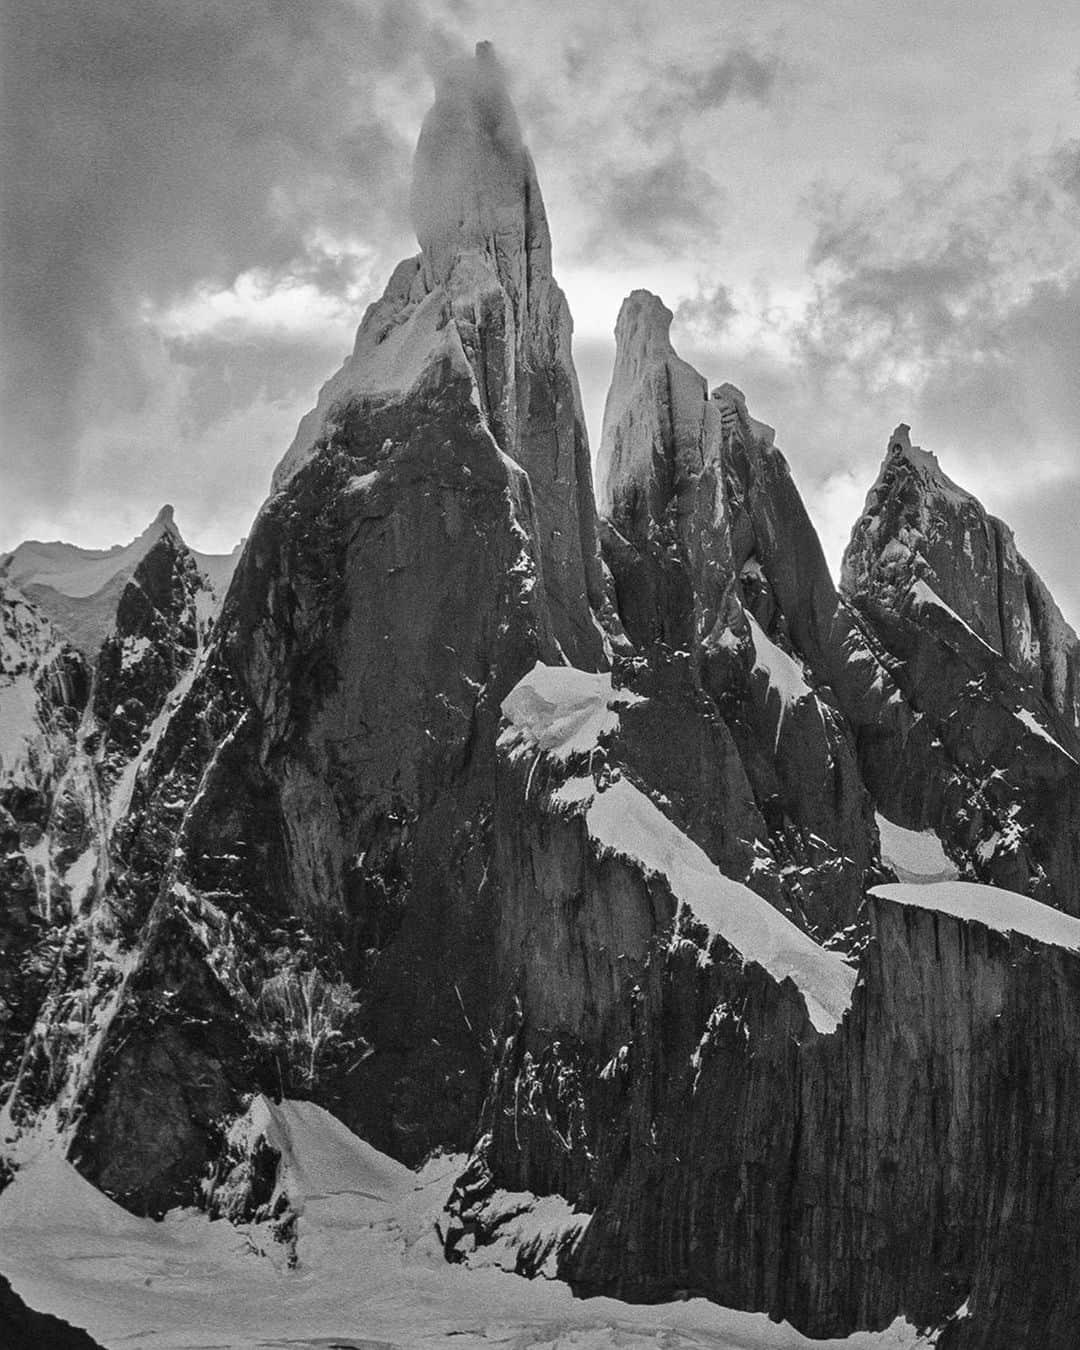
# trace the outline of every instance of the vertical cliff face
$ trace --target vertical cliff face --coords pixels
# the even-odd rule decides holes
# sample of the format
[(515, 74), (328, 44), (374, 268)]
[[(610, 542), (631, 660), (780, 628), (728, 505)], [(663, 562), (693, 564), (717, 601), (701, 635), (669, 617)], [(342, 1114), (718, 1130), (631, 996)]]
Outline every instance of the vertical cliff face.
[[(950, 1346), (1007, 1346), (1023, 1334), (1055, 1345), (1076, 1318), (1075, 1299), (1060, 1292), (1080, 1236), (1080, 1216), (1068, 1187), (1051, 1199), (1034, 1177), (1060, 1167), (1079, 1071), (1069, 1029), (1080, 1014), (1080, 932), (1073, 921), (1013, 893), (1008, 921), (998, 921), (1002, 892), (957, 882), (874, 892), (879, 840), (871, 809), (882, 811), (884, 867), (991, 880), (1072, 908), (1075, 817), (1067, 736), (1029, 666), (1010, 663), (946, 605), (907, 594), (839, 596), (771, 430), (750, 417), (740, 391), (706, 386), (670, 347), (667, 309), (640, 292), (624, 305), (598, 472), (603, 548), (632, 652), (617, 660), (606, 685), (538, 665), (505, 700), (496, 855), (500, 890), (498, 974), (504, 1017), (479, 1143), (458, 1191), (450, 1249), (499, 1238), (499, 1191), (558, 1191), (579, 1210), (576, 1234), (551, 1250), (580, 1291), (652, 1299), (688, 1292), (785, 1315), (815, 1336), (886, 1325), (902, 1310), (919, 1325), (946, 1327)], [(860, 525), (882, 545), (891, 507), (886, 493)]]
[(273, 481), (278, 489), (309, 457), (340, 409), (358, 395), (394, 403), (424, 379), (436, 350), (464, 359), (485, 424), (500, 449), (528, 474), (534, 501), (539, 564), (553, 635), (570, 661), (593, 670), (605, 663), (603, 636), (593, 614), (603, 607), (603, 583), (597, 547), (589, 448), (571, 350), (572, 323), (565, 298), (552, 276), (550, 238), (540, 187), (497, 61), (489, 44), (479, 44), (475, 58), (450, 65), (422, 128), (414, 164), (412, 214), (422, 253), (397, 269), (383, 298), (363, 318), (352, 357), (321, 391), (317, 407), (303, 422)]
[[(498, 1191), (559, 1192), (579, 1210), (578, 1234), (558, 1251), (559, 1270), (583, 1292), (653, 1300), (690, 1292), (784, 1316), (813, 1336), (888, 1325), (901, 1310), (918, 1325), (948, 1326), (949, 1346), (1009, 1347), (1018, 1339), (1064, 1346), (1077, 1311), (1067, 1285), (1080, 1240), (1075, 1188), (1054, 1181), (1070, 1153), (1080, 1069), (1072, 1042), (1080, 1012), (1080, 928), (1075, 920), (1020, 895), (959, 882), (872, 888), (850, 947), (816, 942), (781, 913), (752, 866), (749, 886), (735, 880), (746, 857), (766, 857), (755, 814), (740, 793), (740, 762), (701, 702), (680, 710), (645, 662), (617, 662), (611, 679), (537, 666), (506, 699), (499, 817), (499, 980), (506, 1012), (478, 1146), (457, 1196), (450, 1248), (498, 1237)], [(705, 810), (668, 796), (646, 747), (655, 733), (682, 786), (700, 777)], [(971, 1318), (951, 1316), (967, 1302)]]
[[(761, 1308), (781, 1308), (810, 1335), (839, 1335), (854, 1325), (881, 1327), (898, 1306), (917, 1324), (940, 1326), (966, 1301), (975, 1315), (950, 1331), (950, 1345), (1067, 1344), (1076, 1309), (1068, 1288), (1079, 1230), (1075, 1194), (1056, 1183), (1062, 1136), (1072, 1134), (1077, 1063), (1068, 1043), (1078, 1006), (1080, 964), (1074, 951), (1009, 937), (927, 909), (911, 909), (879, 898), (868, 906), (871, 936), (850, 1010), (833, 1036), (809, 1036), (776, 988), (754, 971), (673, 969), (653, 960), (633, 1042), (619, 1064), (619, 1095), (599, 1117), (600, 1157), (633, 1160), (600, 1175), (581, 1201), (594, 1215), (568, 1265), (587, 1291), (614, 1287), (625, 1295), (656, 1298), (682, 1288)], [(692, 1002), (684, 984), (695, 989), (701, 1022), (676, 1012)]]
[(614, 574), (622, 619), (632, 640), (639, 646), (658, 640), (675, 649), (718, 644), (721, 634), (740, 618), (731, 554), (731, 541), (722, 479), (721, 444), (725, 429), (720, 407), (709, 402), (704, 379), (676, 354), (667, 335), (673, 317), (658, 298), (645, 291), (636, 291), (623, 303), (616, 328), (616, 357), (597, 465), (599, 507), (605, 523), (605, 549)]
[(567, 303), (552, 274), (550, 237), (539, 184), (491, 44), (480, 43), (475, 58), (449, 71), (424, 122), (416, 152), (412, 197), (413, 221), (422, 251), (425, 284), (446, 287), (487, 418), (498, 443), (529, 475), (536, 505), (538, 539), (554, 634), (570, 662), (589, 669), (603, 662), (603, 643), (591, 611), (602, 608), (603, 592), (596, 539), (591, 464), (580, 394), (571, 354), (572, 323)]

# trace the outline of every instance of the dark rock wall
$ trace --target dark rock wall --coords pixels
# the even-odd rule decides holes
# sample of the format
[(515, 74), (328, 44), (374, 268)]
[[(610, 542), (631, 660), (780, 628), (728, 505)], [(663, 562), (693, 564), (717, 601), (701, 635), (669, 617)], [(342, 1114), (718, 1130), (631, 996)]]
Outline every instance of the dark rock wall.
[(531, 820), (506, 821), (505, 874), (525, 879), (501, 910), (499, 949), (504, 978), (512, 991), (479, 1150), (458, 1200), (464, 1222), (490, 1189), (558, 1191), (595, 1217), (562, 1269), (580, 1292), (656, 1301), (688, 1293), (789, 1318), (807, 1335), (843, 1335), (855, 1327), (883, 1327), (902, 1313), (919, 1325), (941, 1326), (969, 1296), (974, 1316), (951, 1331), (956, 1346), (1066, 1345), (1079, 1311), (1073, 1277), (1080, 1246), (1080, 1199), (1075, 1170), (1080, 962), (1073, 953), (1006, 936), (945, 916), (872, 898), (866, 904), (859, 984), (842, 1026), (831, 1036), (813, 1030), (800, 996), (715, 941), (704, 961), (700, 935), (672, 942), (673, 903), (662, 878), (646, 876), (622, 859), (597, 856), (577, 819), (543, 809), (545, 775), (535, 772)]
[[(127, 878), (135, 930), (152, 904), (138, 962), (84, 1103), (76, 1154), (84, 1171), (135, 1208), (159, 1209), (189, 1193), (218, 1142), (209, 1127), (246, 1088), (315, 1096), (375, 1144), (412, 1162), (438, 1144), (468, 1145), (483, 1093), (493, 893), (486, 883), (499, 707), (503, 697), (540, 654), (555, 658), (536, 559), (528, 483), (499, 452), (463, 389), (447, 381), (407, 410), (357, 405), (345, 411), (327, 446), (263, 510), (248, 543), (222, 622), (219, 645), (150, 765), (118, 871)], [(132, 1084), (167, 1077), (176, 1111), (131, 1109)], [(328, 1034), (318, 1047), (294, 1033), (314, 1000)], [(111, 1157), (106, 1143), (121, 1119), (132, 1144)], [(217, 1010), (208, 1025), (192, 1011), (209, 1000)]]

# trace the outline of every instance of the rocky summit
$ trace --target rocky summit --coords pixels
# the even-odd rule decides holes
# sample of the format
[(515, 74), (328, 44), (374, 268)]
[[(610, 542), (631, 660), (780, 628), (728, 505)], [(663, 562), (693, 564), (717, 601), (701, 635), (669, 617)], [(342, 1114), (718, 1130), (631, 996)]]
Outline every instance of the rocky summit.
[(1080, 1322), (1080, 643), (1008, 531), (897, 427), (835, 582), (776, 437), (732, 384), (710, 386), (671, 346), (671, 310), (644, 289), (624, 301), (594, 483), (565, 299), (554, 278), (544, 202), (497, 59), (487, 45), (446, 71), (416, 148), (411, 209), (421, 252), (398, 266), (287, 452), (237, 560), (208, 560), (188, 550), (167, 507), (135, 544), (105, 553), (28, 543), (3, 560), (0, 690), (1, 1186), (31, 1195), (33, 1148), (47, 1146), (131, 1215), (159, 1219), (187, 1206), (267, 1234), (292, 1265), (316, 1262), (305, 1205), (338, 1193), (295, 1159), (300, 1126), (324, 1140), (320, 1157), (364, 1158), (395, 1196), (408, 1172), (455, 1153), (445, 1204), (429, 1227), (439, 1264), (491, 1264), (567, 1282), (575, 1293), (650, 1304), (693, 1298), (791, 1323), (804, 1338), (844, 1337), (906, 1325), (944, 1350), (1074, 1346)]

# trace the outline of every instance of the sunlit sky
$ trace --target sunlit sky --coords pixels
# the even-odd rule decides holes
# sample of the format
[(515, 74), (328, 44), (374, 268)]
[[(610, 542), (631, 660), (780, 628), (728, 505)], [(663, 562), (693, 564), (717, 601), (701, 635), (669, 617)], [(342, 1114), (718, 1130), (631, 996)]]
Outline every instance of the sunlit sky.
[(170, 500), (187, 540), (205, 551), (227, 551), (246, 531), (300, 417), (351, 346), (356, 324), (399, 258), (416, 251), (407, 208), (411, 152), (432, 92), (431, 73), (448, 54), (490, 38), (503, 59), (546, 197), (558, 275), (574, 312), (576, 356), (594, 448), (613, 354), (612, 330), (622, 296), (639, 285), (658, 292), (675, 312), (674, 344), (712, 383), (738, 383), (755, 416), (774, 425), (834, 565), (897, 421), (1008, 522), (1074, 623), (1080, 622), (1080, 583), (1072, 552), (1080, 504), (1080, 9), (1074, 0), (929, 0), (901, 5), (868, 0), (697, 2), (322, 0), (3, 0), (2, 435), (0, 443), (0, 549), (34, 536), (101, 546), (130, 539)]

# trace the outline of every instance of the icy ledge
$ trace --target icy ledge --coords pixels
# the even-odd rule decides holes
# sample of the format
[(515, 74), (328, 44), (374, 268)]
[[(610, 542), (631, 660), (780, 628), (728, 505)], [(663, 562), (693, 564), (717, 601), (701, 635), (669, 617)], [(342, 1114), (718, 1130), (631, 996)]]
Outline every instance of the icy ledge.
[(1004, 933), (1027, 937), (1042, 943), (1080, 952), (1080, 920), (1021, 894), (981, 884), (953, 880), (921, 884), (902, 883), (879, 885), (869, 893), (896, 903), (947, 914)]

